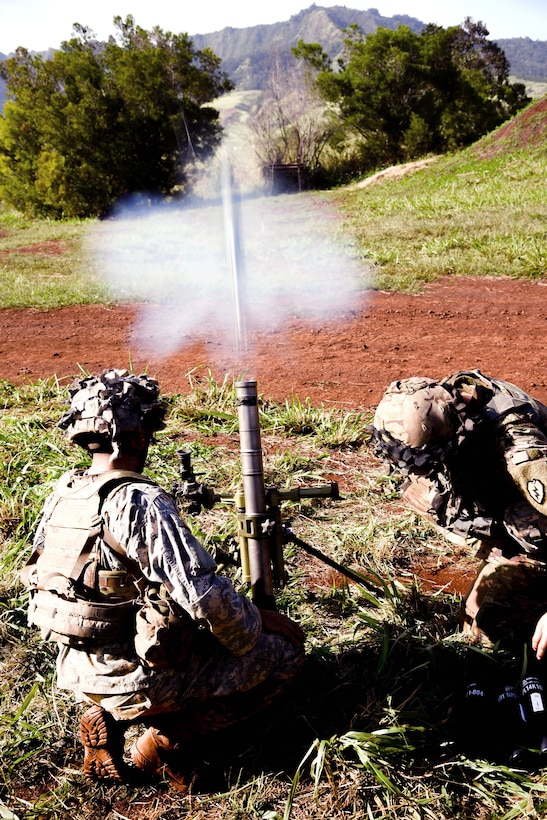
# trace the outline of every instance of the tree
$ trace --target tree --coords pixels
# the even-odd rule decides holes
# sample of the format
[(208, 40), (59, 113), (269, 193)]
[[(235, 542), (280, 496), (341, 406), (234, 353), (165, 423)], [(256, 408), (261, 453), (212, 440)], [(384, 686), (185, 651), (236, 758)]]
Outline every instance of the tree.
[(104, 214), (119, 197), (136, 192), (155, 192), (163, 196), (189, 190), (194, 161), (206, 159), (220, 142), (218, 112), (206, 104), (233, 86), (220, 67), (220, 60), (208, 49), (196, 52), (188, 35), (165, 32), (158, 27), (146, 32), (130, 16), (123, 20), (117, 16), (114, 21), (117, 34), (106, 43), (97, 41), (92, 31), (78, 24), (74, 28), (75, 36), (47, 61), (22, 49), (4, 63), (3, 72), (7, 82), (8, 98), (0, 124), (0, 195), (22, 211), (43, 215), (77, 217)]
[(285, 64), (276, 54), (269, 73), (267, 85), (257, 109), (250, 120), (254, 149), (261, 164), (265, 168), (275, 164), (299, 164), (307, 180), (312, 180), (320, 174), (322, 152), (338, 125), (328, 111), (314, 84), (314, 72), (297, 63)]
[(346, 30), (345, 51), (335, 67), (329, 65), (320, 45), (300, 42), (296, 54), (316, 71), (316, 84), (326, 102), (334, 106), (343, 122), (358, 135), (362, 171), (432, 153), (440, 153), (470, 144), (508, 119), (529, 102), (524, 85), (509, 83), (509, 65), (501, 48), (487, 40), (488, 32), (482, 23), (473, 23), (468, 17), (463, 25), (447, 28), (429, 24), (420, 35), (401, 25), (396, 31), (381, 28), (365, 37), (356, 25)]

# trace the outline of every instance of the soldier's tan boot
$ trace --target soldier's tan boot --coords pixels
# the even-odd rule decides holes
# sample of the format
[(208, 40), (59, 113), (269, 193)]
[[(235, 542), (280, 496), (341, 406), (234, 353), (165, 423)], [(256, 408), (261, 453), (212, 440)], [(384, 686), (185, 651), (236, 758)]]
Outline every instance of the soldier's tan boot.
[(167, 736), (154, 727), (150, 727), (135, 741), (130, 751), (133, 763), (140, 769), (149, 774), (168, 781), (170, 785), (179, 792), (184, 793), (188, 791), (191, 775), (180, 771), (176, 765), (176, 758), (179, 744), (170, 740)]
[(97, 705), (88, 709), (81, 718), (80, 727), (81, 740), (84, 747), (84, 756), (83, 771), (88, 780), (122, 780), (126, 768), (123, 761), (124, 741), (124, 727), (116, 722), (108, 712)]

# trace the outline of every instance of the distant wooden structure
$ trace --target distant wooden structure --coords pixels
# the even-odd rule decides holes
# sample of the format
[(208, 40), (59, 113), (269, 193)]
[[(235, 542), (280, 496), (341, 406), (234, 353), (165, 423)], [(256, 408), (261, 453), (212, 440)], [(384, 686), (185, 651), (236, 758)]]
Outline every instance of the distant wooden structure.
[(271, 193), (274, 195), (285, 193), (290, 193), (299, 192), (303, 190), (305, 182), (304, 166), (300, 163), (277, 163), (268, 165), (269, 176), (271, 188)]

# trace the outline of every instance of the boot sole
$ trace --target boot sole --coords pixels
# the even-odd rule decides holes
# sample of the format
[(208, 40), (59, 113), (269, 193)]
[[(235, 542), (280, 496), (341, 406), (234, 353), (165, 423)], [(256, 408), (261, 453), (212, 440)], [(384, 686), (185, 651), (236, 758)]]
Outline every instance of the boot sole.
[(114, 727), (109, 726), (105, 718), (105, 714), (101, 708), (97, 706), (89, 709), (83, 716), (80, 723), (81, 740), (84, 747), (84, 758), (83, 769), (85, 777), (89, 780), (123, 780), (122, 773), (124, 767), (121, 748), (119, 755), (114, 755), (108, 746), (119, 741), (119, 734), (115, 739), (111, 736), (117, 733)]

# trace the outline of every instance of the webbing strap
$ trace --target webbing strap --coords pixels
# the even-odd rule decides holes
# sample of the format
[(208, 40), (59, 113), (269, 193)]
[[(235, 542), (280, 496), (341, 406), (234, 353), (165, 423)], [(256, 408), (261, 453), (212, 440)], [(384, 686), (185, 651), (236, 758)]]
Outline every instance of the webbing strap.
[[(89, 529), (83, 546), (70, 572), (63, 576), (73, 583), (77, 583), (87, 565), (98, 538), (102, 539), (115, 554), (123, 565), (134, 578), (139, 591), (147, 585), (137, 562), (128, 558), (123, 548), (104, 524), (101, 515), (101, 510), (104, 502), (113, 491), (129, 483), (139, 483), (155, 485), (155, 482), (139, 473), (123, 470), (112, 470), (98, 476), (88, 486), (90, 507), (94, 499)], [(37, 586), (30, 583), (30, 575), (41, 554), (41, 550), (34, 549), (25, 566), (21, 571), (20, 576), (25, 586)], [(57, 485), (68, 489), (73, 472), (62, 475)], [(40, 587), (54, 575), (49, 573), (45, 578), (41, 579)], [(61, 488), (60, 498), (65, 497)]]
[(100, 534), (101, 538), (116, 555), (124, 567), (132, 577), (139, 592), (143, 592), (148, 585), (147, 579), (144, 576), (137, 562), (129, 558), (127, 554), (120, 544), (115, 538), (109, 529), (103, 524)]
[(101, 532), (102, 525), (100, 516), (96, 515), (92, 519), (86, 540), (72, 569), (67, 576), (70, 581), (77, 582), (86, 566), (91, 553)]

